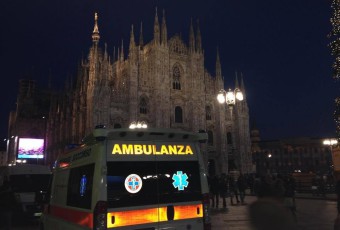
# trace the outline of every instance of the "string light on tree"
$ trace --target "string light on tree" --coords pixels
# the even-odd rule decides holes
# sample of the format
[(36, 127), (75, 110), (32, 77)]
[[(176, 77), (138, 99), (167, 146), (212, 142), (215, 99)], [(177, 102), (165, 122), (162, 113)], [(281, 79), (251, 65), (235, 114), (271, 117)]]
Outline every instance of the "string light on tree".
[[(331, 50), (331, 55), (334, 56), (334, 61), (332, 65), (332, 75), (335, 82), (339, 84), (340, 80), (340, 0), (333, 0), (331, 7), (333, 11), (333, 13), (330, 20), (332, 27), (332, 29), (328, 36), (332, 40), (329, 44), (329, 46)], [(338, 139), (340, 139), (340, 96), (338, 96), (335, 100), (334, 121), (335, 119), (336, 126), (336, 130)]]

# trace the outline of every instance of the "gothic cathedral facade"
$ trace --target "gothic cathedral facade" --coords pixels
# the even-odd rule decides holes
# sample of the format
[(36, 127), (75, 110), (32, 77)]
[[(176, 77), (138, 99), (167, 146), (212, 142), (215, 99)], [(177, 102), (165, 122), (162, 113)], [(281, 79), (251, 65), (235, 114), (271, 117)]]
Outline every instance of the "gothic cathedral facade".
[(239, 88), (244, 94), (244, 100), (237, 103), (232, 108), (218, 103), (216, 97), (220, 89), (224, 89), (224, 85), (218, 51), (216, 57), (216, 65), (215, 76), (211, 75), (205, 67), (200, 30), (197, 24), (196, 33), (191, 22), (188, 46), (178, 34), (168, 39), (166, 21), (164, 13), (160, 24), (156, 9), (154, 24), (153, 40), (144, 44), (142, 26), (140, 28), (138, 44), (135, 39), (134, 29), (132, 25), (127, 57), (125, 56), (123, 45), (115, 51), (113, 57), (108, 54), (107, 47), (101, 48), (98, 18), (96, 13), (92, 38), (93, 43), (89, 51), (88, 57), (80, 62), (75, 83), (70, 82), (66, 87), (65, 94), (61, 97), (56, 98), (51, 103), (48, 126), (47, 161), (51, 163), (63, 149), (63, 144), (70, 143), (79, 143), (84, 136), (92, 132), (96, 125), (104, 125), (108, 128), (127, 128), (132, 121), (145, 121), (149, 127), (162, 128), (172, 128), (195, 132), (203, 129), (208, 133), (209, 141), (202, 146), (206, 163), (210, 173), (226, 173), (234, 168), (244, 173), (252, 173), (250, 129), (249, 124), (249, 113), (243, 79), (236, 76), (235, 87)]

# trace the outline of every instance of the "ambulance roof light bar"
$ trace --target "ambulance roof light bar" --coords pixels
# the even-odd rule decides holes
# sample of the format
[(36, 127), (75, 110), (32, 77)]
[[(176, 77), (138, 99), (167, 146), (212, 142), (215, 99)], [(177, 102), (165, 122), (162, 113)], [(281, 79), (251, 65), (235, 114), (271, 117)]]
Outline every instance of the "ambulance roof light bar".
[(140, 129), (142, 128), (144, 129), (148, 127), (146, 122), (142, 121), (134, 121), (130, 124), (129, 128), (132, 129), (136, 129), (136, 128)]

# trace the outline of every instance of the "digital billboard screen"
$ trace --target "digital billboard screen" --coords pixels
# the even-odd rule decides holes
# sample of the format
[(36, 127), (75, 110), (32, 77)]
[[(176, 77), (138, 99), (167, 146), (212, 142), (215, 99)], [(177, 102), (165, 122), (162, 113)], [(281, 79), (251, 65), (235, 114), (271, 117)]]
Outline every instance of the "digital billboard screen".
[(44, 148), (44, 139), (23, 138), (19, 138), (18, 151), (18, 159), (28, 159), (43, 158)]

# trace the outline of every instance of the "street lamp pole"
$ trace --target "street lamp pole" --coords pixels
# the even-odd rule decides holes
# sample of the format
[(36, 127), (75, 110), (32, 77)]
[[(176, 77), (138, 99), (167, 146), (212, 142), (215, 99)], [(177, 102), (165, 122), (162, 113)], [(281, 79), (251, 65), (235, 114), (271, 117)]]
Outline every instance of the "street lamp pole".
[[(238, 101), (242, 101), (243, 99), (243, 94), (241, 90), (237, 88), (236, 88), (233, 90), (232, 91), (229, 87), (228, 91), (226, 91), (223, 89), (220, 90), (217, 96), (217, 99), (220, 104), (226, 104), (230, 110), (230, 119), (232, 123), (233, 115), (233, 108), (235, 105), (237, 100)], [(227, 160), (227, 164), (229, 164), (228, 152), (226, 155)], [(223, 143), (223, 146), (225, 146), (225, 142), (221, 142)], [(227, 167), (227, 172), (228, 170), (228, 165)], [(222, 146), (221, 151), (223, 148)], [(233, 126), (232, 124), (231, 128)], [(237, 163), (239, 163), (238, 161)]]
[(273, 154), (269, 153), (267, 155), (267, 163), (266, 161), (267, 165), (267, 174), (271, 174), (272, 172), (271, 165), (271, 161), (272, 155)]
[(331, 157), (331, 164), (333, 167), (333, 172), (334, 170), (334, 166), (333, 151), (333, 146), (337, 145), (338, 143), (337, 139), (332, 138), (330, 139), (325, 139), (323, 142), (324, 145), (326, 145), (330, 147)]

